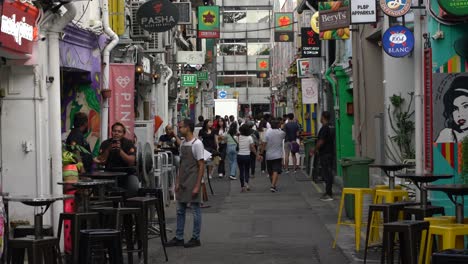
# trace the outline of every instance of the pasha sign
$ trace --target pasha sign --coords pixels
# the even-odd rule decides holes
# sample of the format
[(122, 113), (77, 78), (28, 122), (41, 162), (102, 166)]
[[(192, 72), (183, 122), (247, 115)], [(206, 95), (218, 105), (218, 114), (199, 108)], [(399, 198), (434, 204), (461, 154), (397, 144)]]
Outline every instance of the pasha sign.
[(384, 50), (389, 56), (396, 57), (402, 57), (406, 56), (411, 53), (414, 47), (414, 37), (411, 31), (407, 28), (403, 26), (393, 26), (388, 29), (384, 34), (382, 39), (382, 43)]
[(38, 14), (38, 9), (34, 6), (28, 3), (23, 3), (19, 1), (3, 1), (3, 6), (0, 5), (1, 22), (0, 31), (0, 39), (1, 47), (16, 52), (26, 54), (31, 54), (34, 41), (37, 35), (36, 21)]
[(177, 25), (179, 18), (179, 12), (177, 7), (173, 4), (167, 0), (150, 0), (142, 5), (138, 10), (136, 15), (137, 19), (137, 23), (145, 30), (152, 32), (165, 32)]

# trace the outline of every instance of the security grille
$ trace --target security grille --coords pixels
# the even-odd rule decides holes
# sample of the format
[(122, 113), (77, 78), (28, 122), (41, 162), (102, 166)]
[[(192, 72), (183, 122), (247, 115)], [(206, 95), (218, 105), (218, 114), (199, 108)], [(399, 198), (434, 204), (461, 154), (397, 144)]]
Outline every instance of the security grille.
[(191, 24), (192, 14), (191, 2), (174, 2), (173, 4), (177, 6), (179, 13), (179, 19), (178, 24)]

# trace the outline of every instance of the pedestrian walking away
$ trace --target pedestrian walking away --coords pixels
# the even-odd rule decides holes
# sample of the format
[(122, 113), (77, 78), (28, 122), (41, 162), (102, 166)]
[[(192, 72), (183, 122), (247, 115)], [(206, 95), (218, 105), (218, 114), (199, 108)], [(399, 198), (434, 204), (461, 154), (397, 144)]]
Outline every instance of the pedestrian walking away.
[(263, 150), (267, 150), (264, 158), (262, 154), (258, 154), (258, 158), (260, 161), (265, 158), (267, 162), (267, 168), (271, 183), (270, 192), (276, 192), (278, 191), (277, 187), (279, 176), (282, 172), (283, 159), (283, 141), (285, 137), (285, 132), (280, 129), (280, 124), (281, 120), (273, 119), (271, 122), (271, 129), (268, 129), (265, 135), (265, 140), (262, 144), (261, 150), (258, 153), (262, 153)]
[(286, 134), (285, 138), (284, 147), (284, 154), (285, 152), (284, 161), (284, 167), (287, 172), (289, 165), (289, 157), (292, 156), (293, 168), (294, 172), (296, 172), (298, 167), (296, 154), (299, 152), (299, 145), (297, 141), (300, 132), (300, 128), (298, 124), (294, 119), (294, 113), (289, 113), (287, 122), (284, 126), (284, 130)]
[[(200, 207), (201, 199), (201, 183), (204, 173), (205, 164), (204, 159), (204, 147), (201, 141), (193, 136), (194, 124), (190, 119), (186, 119), (180, 123), (179, 128), (180, 132), (185, 138), (181, 145), (181, 160), (179, 173), (176, 179), (176, 185), (177, 215), (176, 236), (165, 245), (169, 247), (178, 246), (183, 246), (187, 248), (201, 246), (200, 240), (201, 224), (202, 219)], [(186, 243), (184, 243), (184, 232), (187, 204), (190, 203), (193, 214), (193, 231), (192, 238)]]
[(315, 155), (318, 156), (320, 165), (321, 167), (320, 171), (322, 177), (325, 182), (326, 187), (326, 191), (320, 199), (323, 201), (332, 201), (333, 199), (332, 187), (334, 178), (332, 170), (333, 163), (333, 135), (331, 130), (329, 126), (330, 117), (330, 113), (327, 111), (323, 111), (320, 122), (322, 123), (322, 128), (319, 130), (317, 142), (315, 149), (311, 149), (309, 155), (311, 156)]
[(216, 133), (216, 134), (218, 138), (218, 151), (221, 159), (218, 165), (218, 175), (220, 178), (224, 177), (225, 173), (225, 163), (227, 147), (227, 137), (226, 139), (227, 133), (227, 125), (224, 119), (220, 118), (218, 122), (218, 129)]
[[(259, 154), (261, 154), (261, 156), (265, 157), (265, 150), (261, 150), (263, 151), (260, 153), (261, 146), (265, 141), (265, 134), (267, 129), (266, 126), (267, 123), (266, 120), (262, 120), (259, 125), (257, 130), (259, 134), (259, 143), (258, 148)], [(262, 159), (261, 164), (261, 172), (264, 173), (266, 172), (266, 160), (264, 159)]]
[(251, 127), (247, 124), (243, 124), (240, 129), (240, 136), (238, 137), (239, 149), (237, 159), (239, 170), (239, 175), (241, 186), (241, 192), (244, 192), (250, 190), (249, 181), (250, 176), (251, 154), (252, 153), (256, 154), (256, 150), (254, 145), (254, 141), (251, 135)]
[(236, 123), (232, 123), (229, 128), (226, 138), (227, 142), (227, 156), (229, 163), (229, 178), (232, 180), (236, 180), (237, 168), (237, 150), (239, 147), (238, 141), (234, 138), (236, 138), (237, 130), (237, 125)]

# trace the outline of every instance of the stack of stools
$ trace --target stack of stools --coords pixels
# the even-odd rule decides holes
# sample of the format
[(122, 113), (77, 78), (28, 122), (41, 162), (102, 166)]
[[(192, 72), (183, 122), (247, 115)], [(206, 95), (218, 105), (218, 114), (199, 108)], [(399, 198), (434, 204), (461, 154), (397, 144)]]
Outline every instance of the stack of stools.
[(9, 258), (8, 263), (17, 264), (24, 264), (24, 256), (25, 250), (27, 250), (28, 260), (28, 264), (62, 264), (58, 238), (52, 237), (47, 237), (37, 238), (33, 236), (11, 239), (8, 242)]
[(468, 224), (458, 224), (454, 221), (450, 223), (431, 224), (429, 231), (429, 235), (427, 244), (426, 259), (426, 263), (430, 263), (430, 259), (432, 251), (432, 247), (434, 239), (434, 236), (438, 236), (440, 238), (438, 243), (442, 242), (442, 250), (457, 248), (463, 249), (465, 247), (464, 242), (464, 236), (468, 235)]
[(443, 250), (443, 251), (432, 254), (432, 264), (464, 264), (468, 263), (468, 250), (464, 249), (446, 249), (448, 250)]
[(400, 253), (401, 263), (410, 264), (418, 264), (418, 244), (423, 251), (426, 247), (423, 239), (421, 244), (421, 238), (424, 230), (427, 238), (429, 227), (429, 222), (425, 221), (417, 221), (406, 220), (402, 221), (384, 223), (383, 244), (381, 259), (381, 263), (385, 263), (385, 256), (388, 264), (394, 264), (394, 258), (393, 260), (395, 234), (399, 233)]
[(80, 246), (79, 263), (88, 264), (99, 264), (103, 263), (118, 264), (123, 264), (123, 256), (122, 252), (120, 232), (116, 230), (112, 229), (92, 229), (90, 230), (84, 230), (80, 231)]
[(422, 220), (427, 217), (431, 217), (439, 214), (444, 216), (445, 215), (445, 211), (444, 207), (440, 206), (436, 206), (428, 205), (425, 207), (417, 206), (413, 206), (405, 207), (403, 211), (405, 216), (405, 219), (410, 220), (414, 216), (415, 220)]

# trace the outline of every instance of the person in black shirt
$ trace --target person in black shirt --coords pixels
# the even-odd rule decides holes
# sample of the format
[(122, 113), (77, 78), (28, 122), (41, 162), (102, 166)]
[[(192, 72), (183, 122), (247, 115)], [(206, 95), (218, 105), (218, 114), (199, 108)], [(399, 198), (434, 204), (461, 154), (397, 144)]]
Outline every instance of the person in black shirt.
[(73, 128), (68, 136), (66, 140), (66, 144), (71, 146), (78, 145), (85, 149), (90, 153), (80, 153), (81, 158), (84, 168), (85, 172), (90, 172), (92, 169), (92, 163), (93, 159), (89, 143), (86, 140), (84, 135), (88, 129), (88, 118), (86, 114), (81, 112), (79, 112), (74, 115)]
[(298, 145), (297, 140), (299, 136), (300, 130), (298, 123), (294, 119), (294, 114), (292, 112), (288, 116), (288, 122), (284, 126), (284, 132), (286, 133), (284, 145), (284, 154), (285, 152), (284, 161), (284, 168), (286, 173), (288, 173), (289, 163), (289, 157), (292, 156), (293, 165), (294, 173), (296, 172), (298, 167), (296, 154), (298, 150)]
[(330, 117), (330, 113), (327, 111), (323, 111), (321, 118), (322, 128), (319, 130), (318, 137), (315, 149), (311, 149), (309, 154), (312, 156), (317, 153), (320, 162), (322, 179), (324, 179), (326, 186), (326, 191), (324, 195), (320, 198), (323, 201), (333, 201), (333, 196), (332, 189), (333, 181), (334, 177), (332, 172), (334, 147), (333, 141), (333, 137), (332, 132), (329, 126)]
[(181, 143), (181, 141), (179, 137), (175, 134), (172, 126), (168, 124), (165, 128), (165, 130), (166, 134), (160, 136), (158, 144), (158, 147), (170, 150), (174, 156), (175, 162), (177, 167), (179, 162), (180, 161), (179, 156), (179, 150)]

